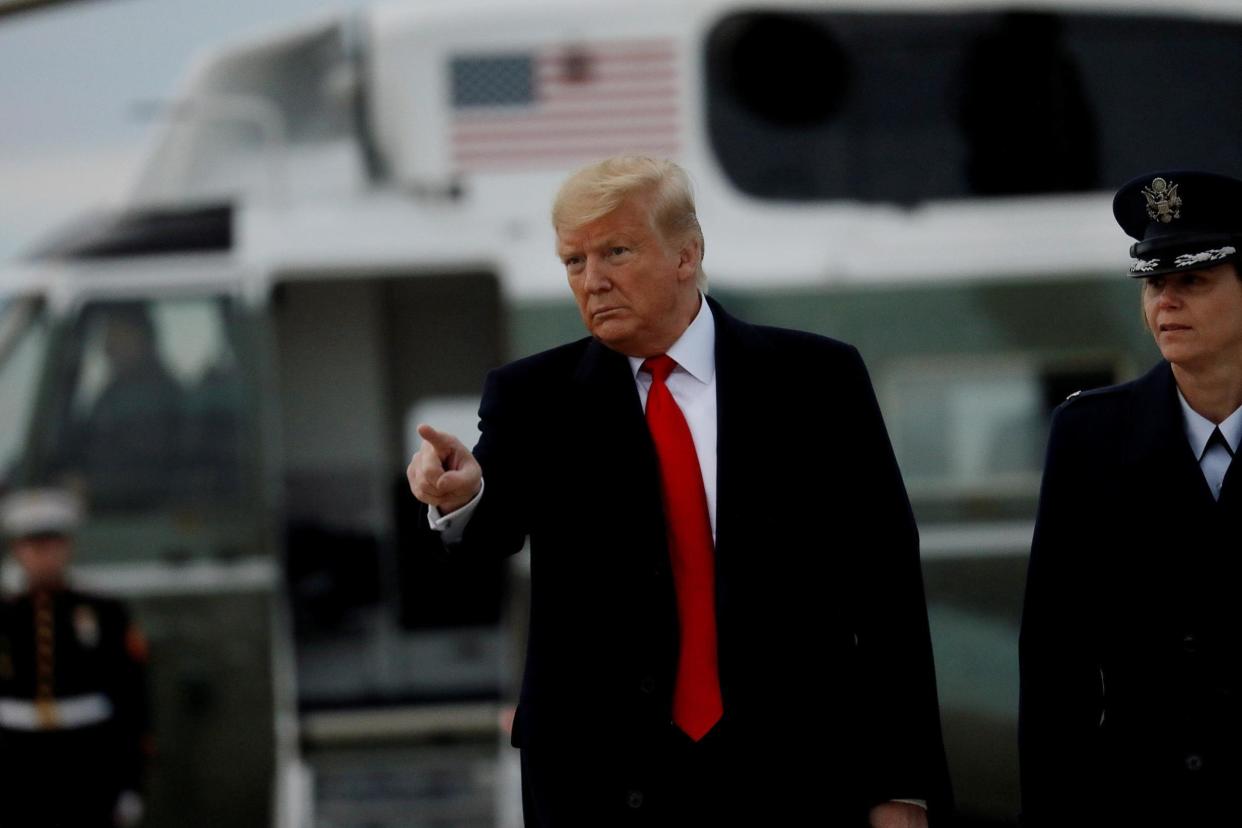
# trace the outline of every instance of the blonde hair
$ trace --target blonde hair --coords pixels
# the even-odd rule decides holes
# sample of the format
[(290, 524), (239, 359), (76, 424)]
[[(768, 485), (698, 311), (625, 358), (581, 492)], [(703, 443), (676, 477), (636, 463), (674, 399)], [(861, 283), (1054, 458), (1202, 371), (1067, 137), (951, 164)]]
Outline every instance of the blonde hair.
[(578, 169), (562, 185), (553, 203), (551, 217), (554, 229), (576, 228), (596, 220), (618, 209), (631, 197), (650, 194), (652, 198), (649, 214), (653, 228), (667, 241), (679, 240), (688, 237), (698, 242), (699, 258), (696, 275), (698, 289), (707, 292), (707, 278), (702, 266), (704, 239), (697, 217), (690, 179), (683, 169), (672, 161), (635, 155), (611, 157)]

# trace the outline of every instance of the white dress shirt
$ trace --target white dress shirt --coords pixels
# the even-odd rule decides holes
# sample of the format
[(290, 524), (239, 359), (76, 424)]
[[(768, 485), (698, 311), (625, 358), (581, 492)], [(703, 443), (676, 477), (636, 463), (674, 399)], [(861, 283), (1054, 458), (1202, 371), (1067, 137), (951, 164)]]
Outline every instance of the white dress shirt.
[[(666, 386), (682, 411), (692, 436), (703, 479), (713, 537), (716, 531), (717, 408), (715, 370), (715, 323), (709, 306), (700, 293), (700, 307), (693, 321), (666, 352), (678, 365), (666, 380)], [(482, 485), (479, 492), (468, 504), (443, 516), (435, 506), (429, 506), (428, 519), (432, 528), (443, 533), (443, 542), (452, 543), (460, 539), (468, 521), (483, 493)], [(640, 371), (644, 357), (628, 357), (644, 412), (652, 378), (649, 373)]]
[[(1185, 433), (1214, 498), (1219, 499), (1224, 477), (1242, 441), (1242, 406), (1237, 409), (1218, 425), (1205, 418), (1191, 407), (1179, 389), (1178, 394), (1184, 417)], [(1215, 443), (1209, 445), (1209, 440), (1218, 427), (1230, 449)]]

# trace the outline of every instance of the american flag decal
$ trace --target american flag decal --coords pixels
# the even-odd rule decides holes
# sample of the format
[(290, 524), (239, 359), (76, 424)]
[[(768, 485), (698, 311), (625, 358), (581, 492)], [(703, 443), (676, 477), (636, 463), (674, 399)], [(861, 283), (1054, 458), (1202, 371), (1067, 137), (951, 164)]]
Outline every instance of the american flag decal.
[(460, 55), (450, 58), (452, 158), (457, 170), (512, 169), (571, 165), (622, 152), (636, 152), (658, 156), (675, 156), (679, 150), (678, 71), (676, 44), (671, 40), (630, 40), (553, 47), (527, 52)]

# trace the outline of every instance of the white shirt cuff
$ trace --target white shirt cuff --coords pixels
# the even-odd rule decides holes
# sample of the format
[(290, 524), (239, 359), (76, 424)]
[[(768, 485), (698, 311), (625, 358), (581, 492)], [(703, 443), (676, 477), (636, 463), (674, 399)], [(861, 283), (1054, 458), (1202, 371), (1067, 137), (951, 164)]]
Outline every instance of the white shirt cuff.
[(925, 800), (917, 799), (894, 799), (893, 802), (903, 803), (913, 805), (923, 809), (923, 810), (927, 810), (927, 803)]
[(428, 505), (428, 521), (431, 529), (441, 533), (441, 539), (446, 544), (452, 544), (460, 541), (470, 517), (479, 502), (484, 490), (484, 482), (481, 478), (479, 491), (468, 503), (447, 514), (442, 514), (436, 506)]

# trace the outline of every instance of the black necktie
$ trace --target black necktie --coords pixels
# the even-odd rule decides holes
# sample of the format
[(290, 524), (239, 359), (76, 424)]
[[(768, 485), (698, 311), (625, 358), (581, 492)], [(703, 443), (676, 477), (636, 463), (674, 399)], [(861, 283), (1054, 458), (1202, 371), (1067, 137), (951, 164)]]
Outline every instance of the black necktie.
[[(1208, 449), (1214, 444), (1218, 444), (1223, 447), (1228, 454), (1232, 457), (1235, 453), (1219, 428), (1218, 426), (1214, 430), (1207, 443)], [(1207, 449), (1205, 447), (1205, 454)]]
[[(1225, 476), (1232, 461), (1233, 451), (1220, 429), (1216, 427), (1206, 444), (1203, 454), (1200, 459), (1200, 464), (1208, 483), (1214, 498), (1219, 499)], [(1218, 446), (1224, 451), (1224, 455), (1213, 449)]]

